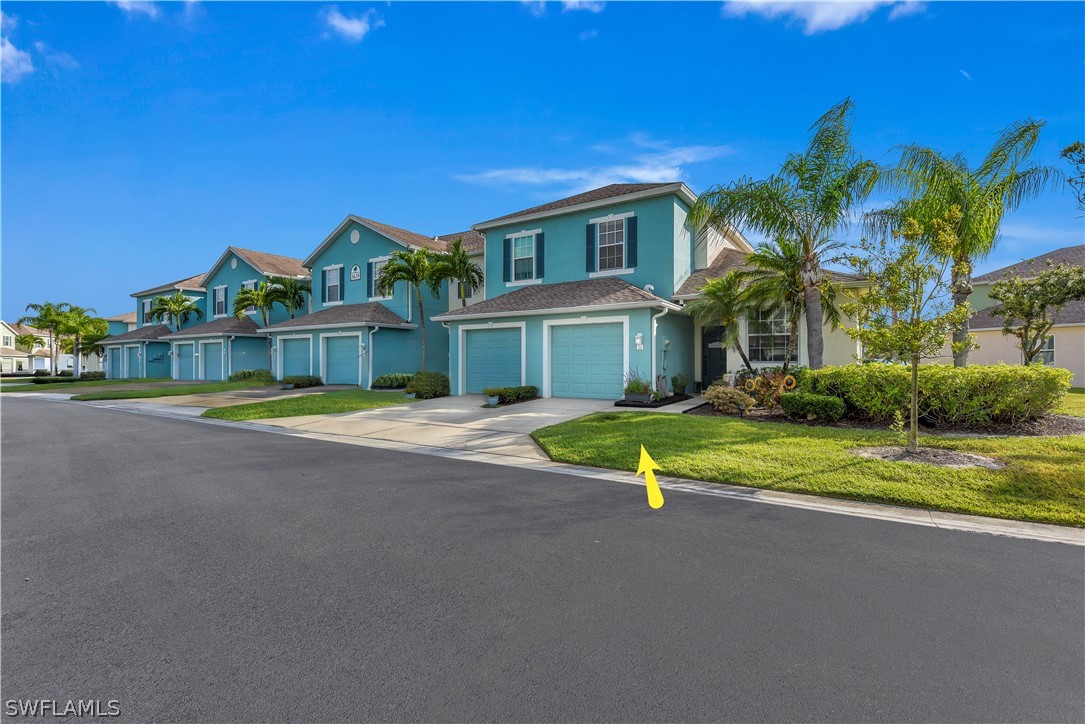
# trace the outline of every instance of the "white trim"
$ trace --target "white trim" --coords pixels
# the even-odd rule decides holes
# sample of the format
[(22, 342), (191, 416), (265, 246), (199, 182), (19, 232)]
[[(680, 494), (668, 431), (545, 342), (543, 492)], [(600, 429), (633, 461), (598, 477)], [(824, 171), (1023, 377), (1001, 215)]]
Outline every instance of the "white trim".
[(630, 211), (618, 214), (610, 214), (605, 217), (598, 217), (593, 219), (589, 219), (588, 224), (596, 224), (608, 221), (615, 221), (621, 219), (623, 220), (635, 216), (635, 212)]
[(466, 394), (465, 389), (466, 371), (465, 367), (466, 353), (466, 331), (472, 331), (493, 329), (516, 328), (520, 329), (521, 347), (521, 375), (520, 386), (526, 385), (526, 322), (513, 322), (491, 323), (469, 324), (458, 326), (458, 355), (457, 396)]
[(463, 320), (508, 317), (550, 315), (577, 313), (588, 313), (602, 311), (649, 308), (669, 308), (673, 311), (680, 311), (682, 306), (663, 300), (657, 301), (647, 301), (639, 303), (620, 303), (604, 305), (595, 305), (561, 308), (551, 308), (531, 310), (451, 315), (447, 313), (431, 317), (431, 321), (456, 322)]
[[(617, 269), (601, 270), (601, 257), (600, 230), (597, 222), (595, 225), (595, 272), (589, 273), (589, 278), (630, 273), (634, 270), (627, 268), (628, 236), (628, 226), (625, 222), (626, 218), (631, 218), (633, 214), (627, 216), (623, 214), (610, 219), (601, 219), (596, 222), (622, 221), (622, 239), (621, 243), (623, 266)], [(607, 244), (608, 248), (619, 244)]]
[[(246, 288), (254, 290), (258, 289), (259, 284), (259, 280), (255, 279), (250, 280), (246, 280), (242, 282), (241, 289), (246, 289)], [(249, 307), (245, 309), (244, 314), (253, 315), (257, 314), (259, 310), (254, 307)], [(253, 285), (252, 287), (246, 287), (247, 283)]]
[[(368, 266), (377, 262), (387, 262), (392, 258), (390, 254), (367, 259), (367, 292), (368, 294), (368, 278), (369, 268)], [(377, 296), (367, 297), (368, 302), (381, 301), (386, 301), (394, 299), (394, 285), (393, 287), (392, 294), (385, 296)], [(374, 276), (373, 281), (373, 286), (375, 292), (376, 290), (377, 283), (376, 276), (376, 269), (373, 269)]]
[(601, 271), (591, 272), (588, 274), (589, 278), (595, 278), (633, 274), (636, 270), (632, 268), (622, 268), (620, 269), (616, 269)]
[[(326, 249), (330, 244), (334, 242), (351, 223), (356, 223), (364, 227), (402, 247), (409, 249), (414, 246), (391, 236), (370, 224), (365, 220), (350, 213), (320, 244), (302, 263), (303, 267), (311, 269), (313, 263)], [(413, 248), (428, 248), (420, 245)]]
[(391, 259), (391, 254), (388, 254), (377, 257), (370, 258), (366, 261), (370, 262), (383, 261), (387, 261)]
[(632, 193), (589, 202), (506, 218), (497, 219), (472, 225), (472, 230), (483, 232), (486, 229), (512, 225), (554, 216), (570, 214), (592, 209), (629, 203), (640, 199), (671, 195), (677, 195), (689, 205), (695, 204), (697, 197), (684, 183), (679, 182)]
[(330, 302), (324, 302), (323, 305), (325, 307), (339, 306), (345, 303), (341, 299), (340, 301)]
[(512, 239), (521, 237), (526, 236), (534, 236), (539, 234), (543, 232), (543, 229), (539, 228), (531, 230), (524, 230), (508, 234), (504, 238), (508, 239)]
[(551, 331), (554, 326), (563, 326), (585, 324), (600, 324), (621, 323), (623, 327), (623, 383), (624, 376), (629, 369), (629, 316), (589, 317), (585, 315), (575, 319), (543, 320), (543, 398), (552, 397), (551, 341)]
[[(137, 366), (142, 368), (142, 356), (139, 343), (135, 343), (133, 344), (127, 344), (123, 345), (123, 359), (124, 379), (132, 378), (129, 368), (128, 361), (128, 350), (132, 348), (137, 349)], [(140, 377), (146, 377), (145, 373), (144, 375), (140, 375)]]
[(505, 282), (505, 288), (512, 288), (540, 284), (543, 282), (543, 278), (531, 278), (533, 279), (528, 279), (516, 281)]
[[(1059, 323), (1052, 326), (1052, 329), (1058, 328), (1077, 327), (1081, 327), (1085, 326), (1085, 322), (1070, 322), (1068, 323)], [(1002, 332), (1004, 327), (986, 327), (984, 328), (972, 327), (970, 325), (969, 332), (992, 331)], [(1010, 335), (1003, 335), (1006, 336), (1013, 336), (1012, 334)]]
[(322, 304), (324, 307), (342, 305), (345, 298), (345, 284), (337, 282), (338, 300), (334, 301), (326, 301), (328, 297), (328, 293), (327, 272), (331, 270), (344, 269), (344, 263), (325, 265), (321, 268)]
[(369, 343), (367, 352), (368, 360), (368, 376), (366, 389), (371, 390), (373, 381), (373, 371), (374, 349), (375, 344), (374, 339), (375, 334), (380, 331), (380, 327), (369, 327)]
[(221, 371), (219, 381), (225, 381), (227, 376), (226, 374), (225, 345), (225, 339), (217, 341), (212, 341), (208, 339), (197, 341), (200, 350), (199, 355), (199, 379), (206, 380), (206, 357), (203, 347), (210, 344), (218, 344), (222, 345), (220, 352)]
[(312, 375), (312, 334), (294, 334), (292, 335), (282, 335), (275, 340), (277, 371), (277, 377), (281, 380), (286, 376), (283, 364), (283, 348), (282, 341), (292, 339), (304, 339), (308, 341), (308, 363), (309, 375)]
[(362, 377), (362, 357), (364, 353), (363, 332), (360, 331), (356, 332), (345, 332), (323, 333), (319, 334), (320, 356), (320, 379), (328, 385), (326, 372), (327, 350), (327, 338), (347, 337), (352, 336), (358, 338), (358, 386), (361, 387)]
[(192, 346), (193, 350), (192, 361), (192, 380), (197, 379), (196, 374), (196, 362), (197, 360), (196, 349), (197, 342), (193, 341), (185, 342), (171, 342), (171, 349), (174, 373), (171, 377), (175, 380), (180, 380), (179, 355), (177, 348), (186, 345)]

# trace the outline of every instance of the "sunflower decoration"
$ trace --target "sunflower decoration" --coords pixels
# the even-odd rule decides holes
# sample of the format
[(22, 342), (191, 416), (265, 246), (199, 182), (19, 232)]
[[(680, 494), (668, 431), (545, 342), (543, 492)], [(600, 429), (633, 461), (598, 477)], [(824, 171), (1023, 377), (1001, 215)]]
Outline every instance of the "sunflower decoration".
[(746, 390), (751, 392), (756, 390), (758, 386), (757, 383), (758, 379), (747, 379), (744, 385)]
[(795, 389), (797, 383), (795, 377), (789, 374), (784, 377), (783, 381), (783, 385), (784, 389), (789, 391)]

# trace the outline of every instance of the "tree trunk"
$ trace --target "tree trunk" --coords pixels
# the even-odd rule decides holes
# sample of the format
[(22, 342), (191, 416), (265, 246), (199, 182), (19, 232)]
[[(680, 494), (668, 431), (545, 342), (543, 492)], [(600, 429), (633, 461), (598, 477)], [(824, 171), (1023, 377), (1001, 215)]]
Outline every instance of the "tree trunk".
[(74, 340), (73, 353), (74, 360), (73, 363), (73, 374), (77, 379), (81, 374), (82, 367), (81, 362), (81, 336), (77, 333)]
[(421, 365), (421, 371), (426, 372), (426, 339), (425, 320), (420, 287), (416, 287), (419, 312), (419, 324), (421, 332), (421, 350), (422, 354)]
[(812, 369), (818, 369), (822, 367), (823, 356), (822, 309), (821, 293), (815, 269), (803, 273), (805, 287), (804, 296), (806, 311), (807, 344), (808, 352), (808, 366)]
[(54, 329), (49, 330), (50, 335), (49, 338), (50, 356), (52, 367), (52, 372), (53, 376), (56, 376), (58, 372), (58, 342)]
[(907, 452), (912, 453), (917, 453), (918, 405), (918, 380), (919, 358), (914, 356), (911, 361), (911, 386), (909, 420), (909, 426), (907, 448)]
[[(973, 292), (970, 260), (966, 258), (954, 260), (951, 276), (951, 288), (954, 307), (958, 308), (967, 303), (969, 295)], [(965, 319), (959, 327), (953, 331), (952, 340), (954, 344), (953, 355), (955, 367), (963, 367), (968, 365), (969, 351), (967, 344), (970, 331), (969, 321)]]
[(739, 354), (742, 361), (746, 369), (751, 372), (755, 372), (742, 346), (740, 341), (736, 338), (734, 345), (735, 348)]

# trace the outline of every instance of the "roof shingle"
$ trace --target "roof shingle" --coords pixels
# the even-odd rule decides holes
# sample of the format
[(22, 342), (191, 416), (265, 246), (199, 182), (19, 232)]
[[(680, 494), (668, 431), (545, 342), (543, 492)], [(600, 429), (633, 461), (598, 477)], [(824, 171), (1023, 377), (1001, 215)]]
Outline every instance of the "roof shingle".
[(475, 230), (466, 231), (438, 236), (437, 239), (447, 246), (452, 244), (457, 239), (462, 239), (463, 248), (470, 253), (475, 253), (480, 252), (484, 249), (485, 243), (485, 235)]
[(666, 186), (674, 186), (679, 182), (665, 182), (661, 183), (634, 183), (612, 184), (544, 204), (494, 218), (475, 226), (487, 225), (497, 221), (546, 212), (621, 196)]
[(246, 261), (258, 271), (266, 275), (275, 276), (298, 277), (308, 277), (311, 273), (302, 266), (302, 260), (291, 257), (258, 251), (239, 248), (232, 246), (228, 248)]
[[(675, 298), (686, 298), (698, 295), (708, 281), (722, 277), (730, 271), (749, 269), (745, 262), (750, 253), (731, 249), (723, 249), (707, 268), (694, 271), (679, 288), (675, 293)], [(826, 270), (832, 279), (839, 282), (860, 281), (861, 277), (852, 274), (831, 270)]]
[(1085, 266), (1085, 245), (1077, 245), (1063, 248), (992, 271), (974, 278), (972, 283), (994, 282), (1009, 274), (1029, 276), (1040, 273), (1047, 268), (1048, 264), (1055, 265), (1064, 263), (1076, 266)]
[(123, 342), (128, 342), (154, 340), (160, 339), (171, 332), (166, 325), (148, 325), (117, 335), (109, 337), (101, 340), (100, 344), (105, 345), (110, 345)]
[(673, 304), (647, 291), (615, 277), (604, 277), (595, 279), (549, 284), (538, 284), (523, 287), (515, 291), (492, 298), (464, 308), (460, 308), (438, 315), (435, 319), (444, 319), (524, 312), (524, 313), (596, 306), (605, 307), (634, 306), (669, 306), (674, 308)]
[(230, 316), (218, 319), (165, 335), (165, 339), (178, 339), (203, 336), (254, 335), (259, 335), (258, 326), (250, 317), (238, 318)]
[(375, 302), (335, 306), (307, 315), (271, 325), (265, 329), (276, 331), (330, 325), (360, 325), (365, 324), (395, 326), (408, 325), (405, 320), (382, 304)]
[[(1055, 324), (1080, 324), (1085, 325), (1085, 301), (1071, 301), (1058, 313)], [(1001, 329), (1003, 325), (1003, 318), (996, 316), (993, 310), (999, 305), (978, 311), (969, 321), (970, 329), (975, 330), (996, 328)]]
[(137, 322), (137, 315), (135, 311), (130, 312), (105, 318), (106, 322), (111, 321), (126, 323), (133, 323)]
[(397, 227), (354, 215), (354, 218), (382, 234), (409, 246), (425, 248), (436, 251), (445, 251), (446, 243), (438, 238), (433, 238)]
[(181, 290), (204, 291), (200, 283), (205, 275), (201, 274), (195, 276), (189, 277), (152, 288), (132, 293), (130, 296), (135, 297), (173, 290)]

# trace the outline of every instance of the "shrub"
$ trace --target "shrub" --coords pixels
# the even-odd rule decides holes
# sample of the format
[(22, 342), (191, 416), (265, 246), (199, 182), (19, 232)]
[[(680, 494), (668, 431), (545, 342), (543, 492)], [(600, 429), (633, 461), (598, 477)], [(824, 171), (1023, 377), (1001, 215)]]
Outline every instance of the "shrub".
[[(1053, 411), (1069, 388), (1071, 373), (1067, 370), (1039, 365), (975, 365), (961, 368), (938, 363), (919, 367), (919, 419), (928, 426), (967, 426), (992, 424), (1013, 424), (1038, 418)], [(874, 363), (808, 370), (804, 377), (802, 391), (837, 397), (846, 402), (847, 414), (889, 423), (901, 416), (907, 420), (910, 394), (910, 371), (908, 366), (888, 363)]]
[(626, 375), (623, 391), (627, 394), (650, 394), (652, 391), (652, 386), (650, 382), (641, 376), (638, 370), (630, 370)]
[(228, 376), (229, 381), (241, 381), (250, 380), (255, 382), (272, 383), (275, 381), (274, 376), (269, 370), (259, 369), (243, 369), (235, 372)]
[(675, 375), (671, 379), (672, 386), (676, 394), (677, 393), (684, 393), (686, 388), (690, 383), (689, 377), (684, 374), (680, 373)]
[(799, 419), (822, 419), (830, 421), (834, 421), (843, 417), (846, 411), (846, 406), (843, 400), (832, 396), (801, 392), (785, 392), (779, 396), (779, 404), (788, 416)]
[(296, 389), (320, 386), (324, 384), (320, 377), (308, 375), (297, 375), (295, 376), (287, 376), (283, 378), (282, 382), (287, 385), (291, 385)]
[(378, 376), (373, 382), (371, 387), (376, 388), (402, 389), (407, 387), (414, 376), (408, 373), (390, 373)]
[(483, 390), (483, 395), (499, 398), (499, 403), (504, 404), (535, 399), (538, 395), (538, 388), (534, 386), (517, 386), (515, 387), (487, 388)]
[(713, 406), (715, 410), (722, 413), (743, 415), (748, 410), (755, 406), (756, 401), (741, 390), (721, 384), (713, 384), (707, 388), (703, 394), (704, 398)]
[(106, 376), (104, 371), (93, 371), (91, 372), (84, 372), (81, 374), (79, 379), (84, 381), (99, 380), (104, 380)]
[(78, 379), (71, 376), (43, 377), (39, 377), (35, 376), (31, 381), (35, 384), (45, 384), (68, 383), (76, 382)]
[(406, 394), (415, 394), (417, 399), (430, 399), (450, 395), (450, 383), (447, 375), (439, 372), (420, 372), (415, 373), (405, 389)]
[(61, 370), (56, 374), (60, 377), (73, 377), (74, 375), (73, 370)]
[(34, 370), (34, 377), (47, 377), (51, 374), (49, 370), (42, 369)]

